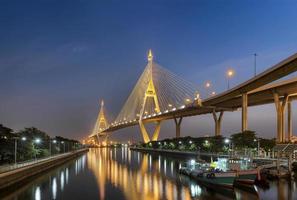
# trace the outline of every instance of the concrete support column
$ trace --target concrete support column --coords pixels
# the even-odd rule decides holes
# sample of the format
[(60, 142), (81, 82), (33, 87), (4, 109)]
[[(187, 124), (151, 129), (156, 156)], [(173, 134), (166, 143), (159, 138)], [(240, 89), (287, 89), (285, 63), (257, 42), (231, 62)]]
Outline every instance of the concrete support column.
[(288, 100), (288, 95), (284, 95), (283, 98), (280, 98), (278, 93), (275, 92), (273, 93), (275, 105), (276, 106), (277, 118), (277, 142), (282, 143), (280, 142), (285, 142), (285, 116), (284, 118), (285, 108), (286, 107)]
[(161, 125), (161, 121), (157, 121), (156, 124), (155, 130), (152, 137), (152, 141), (157, 141), (159, 136)]
[(291, 101), (289, 100), (287, 104), (287, 117), (288, 123), (287, 142), (291, 142), (292, 132), (292, 116), (291, 105)]
[(156, 121), (156, 126), (153, 134), (151, 140), (150, 138), (148, 133), (143, 122), (141, 121), (143, 120), (139, 120), (139, 124), (140, 128), (143, 138), (144, 142), (147, 143), (151, 141), (152, 140), (153, 141), (157, 141), (159, 136), (161, 125), (161, 121)]
[(100, 144), (100, 140), (98, 132), (96, 135), (97, 142), (98, 146)]
[(139, 120), (139, 125), (141, 133), (143, 137), (143, 141), (146, 143), (150, 142), (150, 139), (145, 127), (143, 122), (141, 121), (143, 120)]
[(221, 111), (219, 115), (219, 117), (217, 117), (217, 115), (214, 109), (213, 112), (213, 116), (215, 123), (215, 136), (217, 136), (221, 135), (221, 123), (224, 111)]
[(105, 140), (106, 146), (108, 143), (109, 134), (107, 132), (105, 136)]
[(181, 127), (181, 123), (183, 118), (182, 117), (178, 118), (180, 119), (174, 118), (174, 120), (176, 127), (176, 138), (179, 138), (180, 136)]
[(247, 93), (243, 93), (242, 96), (242, 132), (246, 131), (248, 128), (247, 112), (248, 108), (247, 110), (248, 104), (248, 97)]
[(274, 92), (273, 94), (274, 98), (275, 108), (276, 106), (277, 122), (277, 142), (282, 142), (281, 123), (281, 119), (280, 104), (279, 96), (278, 94)]

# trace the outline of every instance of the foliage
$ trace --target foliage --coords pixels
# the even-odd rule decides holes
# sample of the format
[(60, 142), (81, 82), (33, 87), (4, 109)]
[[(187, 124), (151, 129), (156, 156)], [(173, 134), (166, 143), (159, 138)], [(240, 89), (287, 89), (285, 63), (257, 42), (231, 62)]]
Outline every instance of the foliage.
[[(16, 133), (13, 132), (13, 130), (0, 124), (0, 165), (4, 164), (8, 164), (14, 162), (15, 150), (15, 141), (17, 144), (17, 161), (23, 161), (32, 159), (36, 158), (40, 158), (48, 156), (51, 154), (62, 153), (65, 148), (65, 152), (76, 149), (81, 145), (78, 141), (65, 138), (58, 136), (52, 139), (44, 132), (34, 127), (26, 128)], [(36, 141), (37, 138), (41, 140), (38, 144)], [(27, 140), (21, 140), (24, 136)], [(51, 148), (51, 152), (49, 151)]]
[(232, 144), (235, 148), (239, 149), (250, 148), (256, 148), (257, 145), (255, 141), (256, 139), (255, 132), (253, 131), (248, 131), (250, 130), (234, 134), (231, 136)]
[(271, 139), (266, 139), (262, 138), (258, 141), (260, 141), (260, 147), (264, 149), (266, 151), (272, 150), (275, 145), (276, 145), (276, 141), (275, 138)]
[(3, 164), (11, 162), (14, 160), (14, 140), (13, 138), (17, 136), (14, 134), (12, 129), (6, 127), (1, 124), (0, 125), (0, 160), (0, 164)]
[(198, 149), (196, 145), (197, 144), (191, 144), (188, 149), (190, 151), (197, 151)]

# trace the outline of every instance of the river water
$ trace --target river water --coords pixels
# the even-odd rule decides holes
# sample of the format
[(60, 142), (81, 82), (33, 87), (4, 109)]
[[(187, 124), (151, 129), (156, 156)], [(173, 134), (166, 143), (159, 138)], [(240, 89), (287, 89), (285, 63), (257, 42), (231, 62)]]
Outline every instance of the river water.
[(253, 193), (237, 189), (233, 192), (229, 192), (210, 189), (204, 187), (184, 176), (177, 173), (178, 168), (183, 159), (137, 152), (124, 148), (110, 149), (106, 148), (96, 149), (90, 149), (89, 152), (74, 160), (39, 176), (24, 184), (4, 193), (0, 194), (0, 199), (27, 200), (25, 199), (40, 200), (54, 199), (73, 200), (90, 200), (94, 199), (107, 200), (134, 200), (183, 199), (187, 200), (194, 199), (244, 199), (248, 200), (255, 199), (266, 199), (270, 200), (277, 199), (297, 199), (297, 182), (284, 180), (271, 182), (268, 190), (257, 188), (258, 193)]

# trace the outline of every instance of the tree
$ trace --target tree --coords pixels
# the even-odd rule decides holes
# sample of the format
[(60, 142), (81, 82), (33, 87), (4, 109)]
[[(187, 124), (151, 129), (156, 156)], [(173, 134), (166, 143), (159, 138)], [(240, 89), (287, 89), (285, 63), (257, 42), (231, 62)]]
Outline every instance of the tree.
[[(25, 128), (25, 129), (18, 132), (18, 135), (21, 137), (25, 137), (27, 138), (26, 142), (24, 142), (23, 141), (24, 147), (28, 152), (25, 153), (25, 157), (28, 159), (27, 155), (28, 156), (37, 157), (41, 157), (48, 156), (49, 154), (48, 149), (49, 151), (50, 138), (46, 133), (34, 127), (29, 127), (31, 128)], [(40, 139), (40, 143), (35, 143), (36, 139)]]
[(260, 138), (260, 147), (264, 149), (266, 152), (273, 149), (273, 148), (276, 144), (276, 142), (275, 138), (272, 139), (268, 139)]
[(232, 135), (231, 136), (232, 143), (234, 147), (239, 149), (250, 148), (255, 148), (257, 146), (255, 142), (254, 141), (256, 138), (255, 133), (256, 132), (247, 130), (241, 133), (237, 133)]
[(224, 143), (224, 138), (221, 136), (215, 136), (213, 137), (209, 137), (210, 149), (211, 152), (221, 152), (223, 151)]
[(13, 130), (0, 124), (0, 164), (8, 163), (13, 162), (14, 158), (14, 140), (13, 138), (17, 136), (13, 132)]

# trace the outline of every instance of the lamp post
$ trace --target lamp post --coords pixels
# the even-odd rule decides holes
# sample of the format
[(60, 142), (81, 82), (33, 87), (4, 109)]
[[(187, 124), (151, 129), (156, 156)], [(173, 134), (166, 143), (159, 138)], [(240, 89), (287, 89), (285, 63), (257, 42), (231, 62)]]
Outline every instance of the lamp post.
[(37, 158), (36, 151), (34, 143), (38, 144), (42, 141), (41, 140), (40, 138), (36, 138), (33, 142), (34, 153), (35, 155), (35, 161)]
[(259, 158), (260, 155), (260, 142), (259, 138), (255, 139), (254, 138), (254, 142), (257, 142), (257, 152)]
[(57, 140), (54, 139), (52, 142), (55, 144), (57, 143)]
[(51, 151), (52, 153), (51, 146), (51, 138), (49, 138), (49, 153), (51, 158)]
[(210, 90), (212, 87), (212, 85), (210, 81), (207, 81), (205, 84), (205, 88), (208, 95), (212, 96), (213, 94), (213, 92), (210, 92)]
[(57, 141), (54, 139), (53, 141), (50, 137), (49, 142), (49, 152), (51, 157), (52, 153), (52, 143), (56, 144)]
[(63, 153), (65, 153), (65, 142), (63, 141), (60, 143), (63, 144), (63, 149), (64, 149)]
[(15, 144), (14, 151), (14, 162), (16, 166), (17, 163), (17, 139), (19, 138), (15, 137), (14, 138), (14, 146)]
[[(14, 139), (14, 162), (16, 166), (17, 163), (17, 141), (19, 138), (20, 137), (16, 137), (12, 138)], [(22, 137), (21, 139), (22, 141), (26, 141), (26, 137)]]
[(224, 140), (225, 144), (228, 144), (228, 152), (230, 158), (231, 151), (231, 147), (230, 143), (231, 145), (230, 139), (227, 138)]
[(257, 62), (257, 56), (258, 56), (255, 52), (254, 54), (254, 76), (258, 75), (257, 74), (257, 64), (256, 66)]
[(227, 71), (227, 85), (228, 91), (230, 88), (230, 80), (234, 75), (234, 70), (230, 69)]

